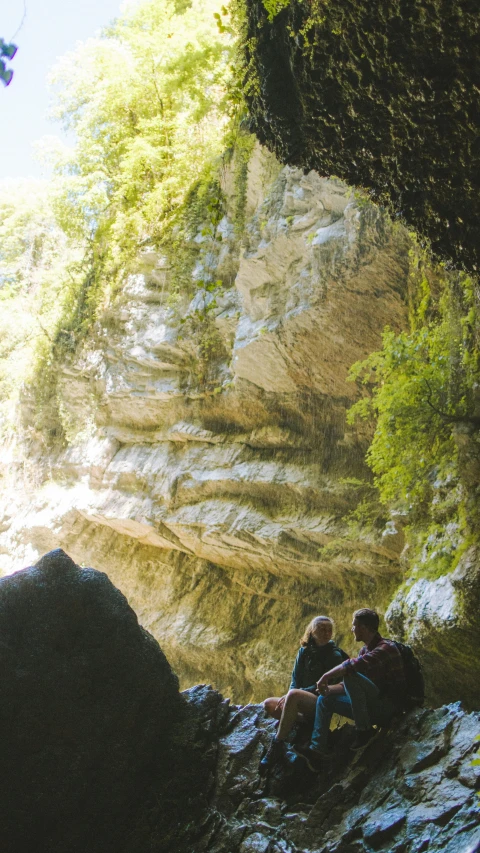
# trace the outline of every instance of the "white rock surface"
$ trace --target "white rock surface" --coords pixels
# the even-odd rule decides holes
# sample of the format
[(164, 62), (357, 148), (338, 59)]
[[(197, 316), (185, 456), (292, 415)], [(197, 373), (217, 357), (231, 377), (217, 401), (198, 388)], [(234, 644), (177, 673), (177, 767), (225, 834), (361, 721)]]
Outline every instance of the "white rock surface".
[[(345, 425), (345, 411), (361, 391), (346, 378), (351, 364), (378, 348), (384, 324), (400, 329), (406, 322), (407, 243), (405, 235), (376, 208), (357, 204), (345, 185), (290, 168), (280, 169), (258, 148), (251, 162), (246, 227), (241, 249), (235, 242), (230, 220), (224, 220), (221, 264), (239, 267), (233, 287), (218, 298), (214, 321), (225, 344), (226, 357), (214, 365), (215, 375), (204, 388), (196, 380), (195, 343), (182, 335), (182, 314), (201, 304), (205, 294), (188, 295), (173, 308), (168, 297), (168, 265), (152, 251), (143, 253), (116, 306), (116, 332), (104, 328), (63, 370), (59, 382), (62, 409), (70, 425), (66, 450), (48, 453), (20, 440), (4, 469), (5, 512), (0, 540), (2, 570), (12, 571), (46, 549), (60, 544), (78, 561), (108, 571), (157, 638), (186, 685), (206, 678), (244, 698), (284, 688), (299, 637), (311, 615), (327, 610), (337, 617), (339, 638), (347, 644), (351, 609), (368, 603), (383, 610), (400, 578), (400, 538), (353, 527), (350, 513), (370, 491), (351, 483), (351, 478), (369, 478), (363, 458), (369, 437)], [(28, 422), (31, 404), (25, 396), (23, 419)]]

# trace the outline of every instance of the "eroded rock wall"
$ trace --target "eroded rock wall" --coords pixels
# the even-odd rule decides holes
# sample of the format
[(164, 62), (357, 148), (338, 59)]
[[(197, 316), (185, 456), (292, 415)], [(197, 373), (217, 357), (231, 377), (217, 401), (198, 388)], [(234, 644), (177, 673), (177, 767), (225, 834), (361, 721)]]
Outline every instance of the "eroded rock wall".
[[(400, 329), (405, 325), (408, 266), (408, 238), (379, 209), (358, 202), (343, 183), (279, 166), (258, 147), (250, 164), (245, 230), (240, 247), (228, 214), (220, 224), (224, 237), (215, 264), (225, 282), (234, 271), (233, 285), (222, 290), (208, 313), (223, 341), (224, 355), (209, 366), (210, 382), (202, 388), (196, 369), (193, 344), (180, 320), (207, 305), (212, 295), (198, 283), (193, 296), (180, 293), (172, 305), (170, 272), (166, 259), (146, 251), (110, 311), (116, 322), (93, 329), (90, 341), (61, 371), (58, 384), (68, 443), (65, 449), (48, 452), (33, 429), (32, 396), (23, 394), (20, 441), (4, 449), (2, 563), (5, 571), (58, 544), (80, 561), (107, 570), (165, 649), (184, 686), (207, 680), (241, 698), (261, 696), (286, 688), (292, 658), (307, 620), (322, 611), (335, 616), (339, 640), (350, 650), (349, 627), (352, 609), (370, 603), (383, 613), (401, 579), (402, 535), (380, 510), (366, 518), (361, 509), (376, 503), (364, 457), (370, 436), (346, 425), (345, 412), (362, 391), (346, 379), (351, 364), (379, 347), (384, 326)], [(206, 256), (200, 232), (194, 280)]]

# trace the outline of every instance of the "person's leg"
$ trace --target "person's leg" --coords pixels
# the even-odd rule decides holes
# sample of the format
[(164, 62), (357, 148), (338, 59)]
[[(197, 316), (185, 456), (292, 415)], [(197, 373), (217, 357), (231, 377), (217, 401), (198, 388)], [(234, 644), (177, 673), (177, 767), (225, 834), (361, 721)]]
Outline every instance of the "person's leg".
[(259, 769), (260, 773), (264, 774), (276, 763), (286, 756), (285, 740), (296, 722), (300, 713), (305, 717), (308, 714), (312, 720), (315, 713), (316, 699), (315, 695), (299, 689), (294, 689), (289, 691), (286, 697), (278, 730), (276, 735), (273, 739), (267, 752), (261, 760)]
[(331, 720), (334, 713), (353, 719), (353, 715), (351, 703), (346, 695), (328, 695), (324, 696), (320, 696), (317, 700), (314, 726), (309, 748), (320, 755), (325, 755), (327, 752), (328, 732), (329, 734)]
[(345, 676), (344, 681), (345, 691), (351, 702), (356, 729), (360, 731), (370, 730), (373, 724), (384, 725), (391, 717), (395, 710), (395, 706), (389, 698), (381, 695), (379, 689), (370, 679), (358, 673)]
[(270, 697), (264, 700), (263, 705), (266, 715), (275, 719), (280, 720), (282, 709), (277, 707), (281, 697)]
[(277, 735), (277, 739), (281, 741), (286, 739), (299, 717), (314, 720), (317, 699), (317, 695), (298, 689), (293, 689), (288, 692), (281, 717)]
[(351, 704), (355, 725), (358, 731), (371, 729), (372, 725), (371, 714), (377, 704), (380, 692), (377, 686), (368, 678), (358, 673), (355, 673), (344, 676), (344, 686), (346, 694)]

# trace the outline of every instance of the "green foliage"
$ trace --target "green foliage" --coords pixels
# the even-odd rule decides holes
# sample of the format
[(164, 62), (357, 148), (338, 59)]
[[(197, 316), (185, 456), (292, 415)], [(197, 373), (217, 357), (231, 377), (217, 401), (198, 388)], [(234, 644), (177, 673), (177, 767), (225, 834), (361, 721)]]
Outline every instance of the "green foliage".
[(194, 308), (180, 321), (182, 326), (182, 337), (189, 340), (192, 346), (195, 366), (194, 374), (195, 380), (202, 390), (211, 390), (216, 380), (215, 373), (213, 369), (219, 360), (226, 357), (225, 345), (214, 321), (214, 314), (218, 305), (217, 298), (224, 290), (224, 281), (216, 278), (218, 258), (223, 240), (220, 228), (225, 212), (225, 201), (219, 182), (212, 178), (209, 183), (199, 183), (184, 210), (184, 219), (187, 229), (199, 230), (197, 236), (201, 241), (196, 263), (194, 283), (197, 289), (197, 298)]
[[(32, 381), (36, 363), (44, 351), (50, 352), (61, 324), (67, 302), (78, 289), (78, 266), (84, 253), (69, 245), (64, 233), (56, 221), (47, 184), (42, 181), (26, 180), (22, 181), (5, 181), (0, 184), (0, 322), (0, 431), (4, 434), (13, 428), (14, 410), (22, 383)], [(45, 373), (40, 371), (39, 382), (32, 383), (36, 393), (44, 393), (49, 384)]]
[(286, 8), (289, 4), (289, 0), (262, 0), (264, 6), (267, 13), (267, 17), (270, 22), (277, 16), (282, 9)]
[(8, 69), (4, 60), (5, 59), (9, 60), (13, 59), (17, 51), (16, 45), (7, 43), (0, 37), (0, 79), (6, 87), (9, 85), (13, 77), (14, 72), (10, 69)]
[[(419, 325), (410, 333), (404, 332), (399, 335), (387, 328), (383, 335), (383, 350), (372, 354), (363, 362), (355, 364), (351, 371), (351, 378), (375, 390), (372, 399), (363, 399), (352, 408), (348, 418), (377, 416), (377, 428), (368, 456), (384, 502), (399, 501), (420, 506), (430, 497), (432, 472), (456, 456), (451, 424), (469, 418), (474, 412), (474, 390), (478, 369), (478, 352), (475, 344), (476, 332), (476, 307), (472, 280), (464, 275), (445, 275), (445, 289), (426, 325)], [(425, 311), (424, 298), (420, 303), (421, 314)]]
[(355, 508), (346, 518), (350, 538), (364, 537), (369, 533), (373, 534), (378, 533), (384, 528), (387, 521), (387, 514), (384, 506), (381, 505), (376, 491), (372, 485), (369, 495), (361, 499)]
[(436, 576), (454, 568), (463, 550), (462, 543), (468, 535), (468, 527), (459, 480), (456, 445), (453, 433), (454, 425), (463, 423), (479, 425), (475, 399), (478, 376), (478, 295), (475, 282), (468, 276), (439, 269), (429, 271), (425, 258), (413, 253), (412, 258), (412, 282), (410, 303), (411, 331), (398, 334), (387, 328), (383, 335), (383, 349), (351, 367), (351, 378), (370, 393), (353, 406), (348, 417), (352, 423), (357, 417), (376, 420), (375, 434), (367, 455), (382, 502), (408, 513), (410, 539), (426, 573)]
[(254, 135), (246, 132), (239, 129), (233, 142), (234, 158), (234, 200), (235, 208), (233, 218), (237, 235), (242, 234), (245, 223), (245, 219), (247, 195), (248, 169), (255, 144), (256, 139)]
[(158, 243), (175, 218), (193, 183), (201, 177), (206, 165), (220, 155), (228, 116), (227, 108), (231, 35), (218, 31), (213, 15), (217, 5), (209, 0), (198, 0), (181, 6), (172, 0), (148, 1), (137, 7), (128, 9), (102, 38), (91, 40), (62, 59), (51, 77), (59, 92), (55, 114), (67, 128), (76, 131), (77, 143), (73, 152), (50, 151), (62, 180), (57, 197), (58, 215), (67, 233), (88, 241), (102, 231), (105, 264), (115, 268), (131, 260), (140, 245)]
[[(185, 323), (185, 336), (191, 338), (202, 363), (200, 380), (207, 382), (207, 362), (217, 358), (223, 346), (212, 321), (215, 294), (231, 282), (215, 280), (213, 256), (218, 254), (221, 238), (218, 228), (225, 206), (219, 178), (225, 148), (238, 121), (240, 89), (231, 69), (236, 37), (226, 9), (211, 0), (179, 3), (175, 0), (150, 0), (129, 7), (100, 38), (91, 39), (61, 60), (50, 78), (55, 90), (54, 116), (76, 136), (72, 149), (49, 137), (39, 145), (41, 156), (54, 166), (54, 179), (47, 185), (0, 190), (0, 297), (6, 307), (0, 369), (2, 400), (11, 402), (23, 378), (37, 403), (31, 426), (52, 441), (61, 440), (66, 430), (56, 387), (60, 367), (96, 329), (105, 311), (115, 300), (144, 246), (164, 252), (170, 262), (169, 283), (172, 300), (204, 290), (207, 298)], [(191, 274), (199, 263), (204, 268), (201, 277)], [(200, 232), (204, 243), (195, 242)]]

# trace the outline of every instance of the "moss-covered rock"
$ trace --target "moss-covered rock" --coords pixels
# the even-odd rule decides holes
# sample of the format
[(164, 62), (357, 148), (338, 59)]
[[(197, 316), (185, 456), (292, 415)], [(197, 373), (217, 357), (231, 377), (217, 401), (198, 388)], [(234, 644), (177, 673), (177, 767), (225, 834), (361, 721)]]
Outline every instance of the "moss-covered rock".
[(247, 70), (247, 94), (255, 134), (284, 162), (343, 178), (350, 184), (366, 188), (374, 200), (384, 203), (429, 241), (436, 255), (472, 271), (479, 268), (479, 216), (480, 210), (478, 133), (480, 66), (478, 57), (480, 16), (474, 0), (434, 0), (390, 2), (375, 0), (292, 2), (276, 14), (263, 0), (247, 0), (246, 55)]
[(476, 654), (478, 630), (478, 614), (480, 602), (479, 587), (479, 554), (477, 546), (471, 546), (461, 555), (456, 570), (433, 579), (418, 577), (407, 582), (396, 595), (386, 613), (386, 621), (389, 629), (396, 637), (412, 643), (423, 664), (429, 701), (436, 702), (440, 697), (455, 698), (461, 695), (463, 702), (470, 707), (478, 707), (478, 687), (480, 668)]

